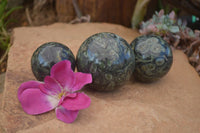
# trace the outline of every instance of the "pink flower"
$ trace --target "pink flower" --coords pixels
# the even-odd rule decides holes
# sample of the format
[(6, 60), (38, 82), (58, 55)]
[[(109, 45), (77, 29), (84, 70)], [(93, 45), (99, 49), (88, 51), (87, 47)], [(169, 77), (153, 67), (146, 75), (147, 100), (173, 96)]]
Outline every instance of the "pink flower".
[(18, 90), (18, 98), (21, 104), (24, 111), (29, 114), (34, 115), (35, 115), (47, 112), (55, 108), (57, 118), (62, 121), (66, 123), (70, 123), (74, 121), (77, 117), (79, 110), (87, 108), (90, 105), (91, 101), (89, 97), (85, 94), (82, 92), (75, 92), (81, 89), (84, 85), (92, 82), (92, 78), (91, 74), (89, 74), (78, 72), (74, 73), (71, 68), (71, 62), (67, 60), (58, 63), (53, 66), (51, 70), (50, 76), (46, 76), (44, 80), (44, 84), (43, 82), (33, 81), (29, 81), (22, 84), (21, 85)]

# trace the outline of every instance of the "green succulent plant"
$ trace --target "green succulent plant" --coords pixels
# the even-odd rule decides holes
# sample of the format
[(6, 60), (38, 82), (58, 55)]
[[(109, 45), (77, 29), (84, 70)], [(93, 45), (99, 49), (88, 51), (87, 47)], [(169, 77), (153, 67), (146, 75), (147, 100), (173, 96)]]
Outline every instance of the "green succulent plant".
[(181, 19), (176, 20), (176, 16), (174, 11), (173, 11), (170, 13), (165, 15), (164, 12), (164, 10), (159, 11), (161, 12), (155, 12), (155, 14), (151, 17), (153, 18), (145, 22), (142, 22), (141, 26), (140, 33), (145, 34), (154, 33), (162, 36), (163, 35), (170, 33), (175, 34), (182, 32), (187, 32), (188, 36), (193, 37), (195, 37), (195, 33), (190, 29), (186, 26), (186, 22), (181, 20)]
[(152, 19), (149, 20), (145, 22), (142, 22), (140, 32), (144, 34), (146, 34), (152, 32), (158, 34), (167, 34), (165, 33), (170, 32), (175, 33), (180, 32), (179, 25), (176, 24), (175, 17), (175, 13), (173, 11), (168, 15), (169, 14), (165, 15), (164, 14), (164, 10), (159, 11), (161, 12), (157, 12), (153, 15)]

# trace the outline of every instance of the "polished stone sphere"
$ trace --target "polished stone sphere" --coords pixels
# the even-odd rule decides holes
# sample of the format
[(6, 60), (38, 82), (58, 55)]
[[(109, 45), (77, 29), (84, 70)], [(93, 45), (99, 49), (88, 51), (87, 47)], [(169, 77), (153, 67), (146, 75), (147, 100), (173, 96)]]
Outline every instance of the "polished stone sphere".
[(152, 35), (144, 35), (137, 38), (131, 42), (131, 46), (134, 52), (135, 56), (135, 60), (136, 64), (135, 69), (133, 74), (137, 81), (138, 80), (144, 82), (152, 82), (157, 80), (167, 74), (171, 67), (173, 60), (172, 51), (170, 47), (167, 42), (163, 40), (160, 36)]
[(46, 76), (51, 74), (50, 73), (51, 67), (55, 64), (63, 60), (69, 60), (71, 63), (72, 64), (71, 67), (74, 71), (75, 67), (75, 58), (73, 54), (70, 49), (66, 46), (60, 43), (54, 42), (49, 42), (47, 43), (46, 43), (37, 48), (35, 52), (33, 54), (31, 59), (31, 63), (32, 71), (37, 80), (42, 81), (43, 81)]
[(110, 91), (116, 89), (125, 83), (125, 81), (129, 79), (131, 76), (134, 69), (135, 63), (135, 58), (132, 50), (130, 46), (124, 39), (117, 35), (116, 34), (104, 32), (105, 33), (98, 33), (89, 37), (89, 38), (84, 41), (78, 51), (77, 58), (76, 57), (78, 71), (85, 73), (91, 73), (92, 75), (93, 80), (92, 84), (88, 85), (89, 88), (101, 91)]

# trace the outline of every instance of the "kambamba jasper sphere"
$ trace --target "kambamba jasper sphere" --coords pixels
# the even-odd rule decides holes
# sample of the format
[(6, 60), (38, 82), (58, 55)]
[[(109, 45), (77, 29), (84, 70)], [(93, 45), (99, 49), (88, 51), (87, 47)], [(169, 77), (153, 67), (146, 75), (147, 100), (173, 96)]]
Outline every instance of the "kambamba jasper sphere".
[(31, 59), (31, 63), (32, 71), (37, 80), (42, 81), (43, 81), (46, 76), (50, 75), (50, 71), (52, 66), (57, 63), (63, 60), (69, 60), (71, 63), (71, 67), (74, 71), (75, 67), (75, 58), (73, 54), (70, 49), (66, 46), (60, 43), (54, 42), (50, 42), (46, 43), (37, 48), (35, 52), (33, 54)]
[(150, 82), (155, 81), (159, 79), (168, 73), (168, 71), (169, 71), (173, 61), (172, 51), (170, 47), (167, 42), (163, 40), (160, 36), (152, 35), (144, 35), (139, 37), (138, 37), (134, 40), (131, 42), (131, 46), (134, 52), (135, 56), (135, 60), (136, 64), (135, 69), (133, 74), (136, 79), (137, 80), (145, 82)]
[(92, 75), (93, 80), (92, 84), (88, 85), (89, 88), (94, 89), (101, 91), (110, 91), (116, 89), (120, 86), (124, 84), (126, 80), (129, 80), (130, 76), (131, 76), (134, 69), (135, 63), (135, 58), (132, 50), (130, 46), (124, 39), (117, 35), (112, 33), (108, 33), (106, 32), (104, 33), (98, 33), (89, 37), (89, 38), (84, 41), (79, 49), (77, 56), (77, 67), (78, 71), (85, 73), (91, 73)]

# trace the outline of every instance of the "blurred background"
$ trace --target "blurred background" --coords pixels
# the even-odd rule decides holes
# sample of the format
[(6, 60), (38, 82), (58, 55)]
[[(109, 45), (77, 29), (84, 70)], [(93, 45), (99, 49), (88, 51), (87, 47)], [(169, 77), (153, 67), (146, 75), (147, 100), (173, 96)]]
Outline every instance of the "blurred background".
[[(50, 24), (56, 22), (70, 22), (76, 18), (77, 14), (73, 4), (73, 0), (8, 0), (8, 8), (11, 8), (19, 6), (24, 7), (19, 10), (15, 11), (9, 18), (17, 19), (16, 23), (9, 24), (9, 27), (18, 26), (27, 26), (31, 25), (33, 26)], [(131, 20), (134, 10), (136, 7), (137, 0), (75, 0), (83, 16), (90, 15), (90, 22), (106, 22), (120, 24), (131, 28)], [(144, 16), (144, 20), (151, 18), (154, 13), (159, 10), (164, 9), (167, 14), (173, 9), (177, 13), (178, 17), (190, 17), (193, 15), (200, 17), (200, 0), (141, 0), (145, 3), (149, 3), (142, 7), (142, 10), (147, 10)]]
[[(153, 14), (157, 11), (157, 13), (162, 9), (165, 13), (160, 16), (157, 14), (158, 20), (162, 23), (161, 27), (161, 32), (157, 33), (167, 40), (176, 48), (182, 49), (189, 57), (193, 56), (191, 60), (200, 75), (200, 58), (199, 60), (200, 52), (200, 43), (199, 38), (200, 32), (195, 32), (191, 30), (200, 30), (200, 24), (199, 20), (200, 16), (200, 0), (0, 0), (0, 73), (6, 72), (7, 55), (12, 42), (11, 36), (13, 28), (23, 26), (33, 26), (48, 25), (57, 22), (71, 23), (72, 24), (84, 22), (104, 22), (118, 24), (135, 29), (141, 29), (142, 20), (144, 22), (152, 18)], [(170, 14), (173, 16), (173, 20), (167, 15), (165, 16), (164, 14), (169, 14), (172, 10), (176, 14)], [(149, 28), (148, 25), (152, 23), (148, 23), (147, 27), (143, 26), (141, 30), (145, 31)], [(175, 19), (181, 19), (181, 20), (177, 28), (176, 24)], [(159, 22), (156, 22), (152, 25), (158, 27)], [(186, 23), (190, 30), (186, 29)], [(195, 42), (195, 49), (193, 46), (193, 42)], [(159, 34), (163, 32), (167, 34)], [(164, 30), (162, 29), (164, 26)], [(181, 45), (177, 44), (181, 43)]]

